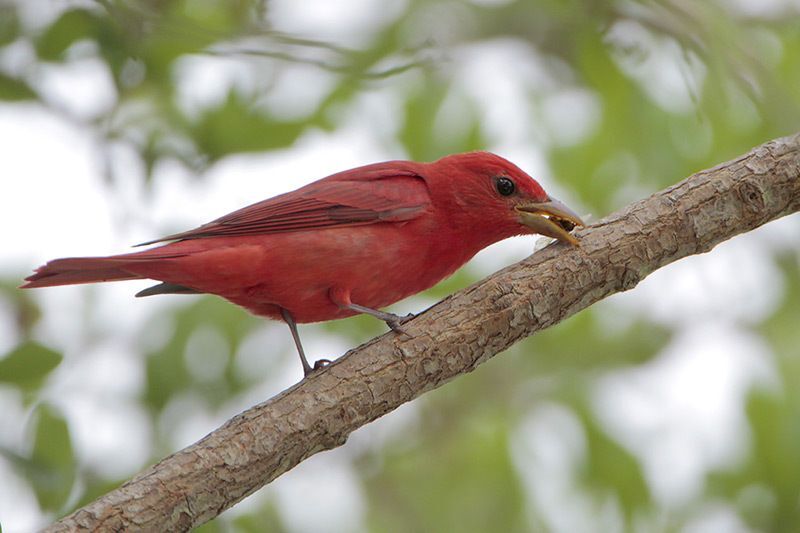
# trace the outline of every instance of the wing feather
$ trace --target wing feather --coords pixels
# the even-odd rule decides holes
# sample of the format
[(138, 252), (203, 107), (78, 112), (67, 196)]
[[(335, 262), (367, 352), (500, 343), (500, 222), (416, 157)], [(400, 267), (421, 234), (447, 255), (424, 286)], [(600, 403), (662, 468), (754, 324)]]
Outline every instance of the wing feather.
[(230, 236), (245, 236), (387, 222), (397, 222), (410, 220), (420, 215), (430, 204), (430, 198), (425, 180), (416, 169), (405, 162), (388, 162), (359, 168), (333, 175), (291, 192), (262, 201), (233, 212), (192, 230), (171, 235), (139, 245), (147, 245), (165, 241)]

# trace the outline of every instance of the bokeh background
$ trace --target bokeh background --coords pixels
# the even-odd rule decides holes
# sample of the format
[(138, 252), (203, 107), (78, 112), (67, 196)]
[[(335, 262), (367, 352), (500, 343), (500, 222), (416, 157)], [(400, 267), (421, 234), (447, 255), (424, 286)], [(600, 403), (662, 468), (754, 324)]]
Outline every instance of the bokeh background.
[[(201, 437), (234, 414), (277, 393), (302, 377), (288, 330), (212, 297), (178, 296), (133, 300), (145, 281), (20, 292), (21, 278), (50, 257), (123, 252), (129, 245), (200, 224), (234, 209), (349, 167), (389, 159), (431, 160), (453, 152), (487, 148), (507, 157), (539, 179), (546, 189), (593, 220), (772, 138), (800, 131), (800, 2), (796, 0), (395, 0), (82, 0), (4, 0), (0, 2), (0, 244), (0, 523), (5, 533), (31, 531), (99, 496), (148, 465)], [(345, 447), (313, 457), (199, 531), (462, 531), (661, 531), (800, 531), (800, 217), (794, 215), (658, 271), (629, 293), (617, 295), (522, 343), (479, 368), (353, 434)], [(537, 240), (517, 238), (487, 249), (446, 283), (393, 307), (399, 313), (414, 311), (532, 252)], [(374, 319), (360, 318), (300, 327), (311, 357), (334, 357), (386, 329)]]

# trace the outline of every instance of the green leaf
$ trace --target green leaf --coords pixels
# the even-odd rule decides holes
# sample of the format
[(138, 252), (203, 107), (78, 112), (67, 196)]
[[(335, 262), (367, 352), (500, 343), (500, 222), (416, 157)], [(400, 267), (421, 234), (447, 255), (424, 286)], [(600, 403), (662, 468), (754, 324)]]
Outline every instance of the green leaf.
[(445, 416), (424, 418), (429, 427), (420, 428), (423, 438), (402, 440), (387, 450), (384, 455), (364, 465), (365, 490), (369, 503), (368, 523), (370, 531), (457, 531), (461, 532), (500, 531), (525, 531), (526, 517), (522, 487), (509, 452), (509, 422), (488, 404), (482, 412), (472, 409), (469, 417)]
[(72, 9), (64, 13), (52, 24), (46, 30), (37, 40), (35, 44), (38, 56), (44, 61), (57, 61), (62, 59), (65, 51), (74, 43), (83, 39), (94, 39), (102, 22), (96, 15), (84, 9)]
[(33, 452), (30, 459), (30, 479), (39, 502), (42, 508), (53, 511), (59, 510), (65, 503), (71, 491), (75, 478), (75, 461), (67, 423), (58, 411), (51, 406), (43, 405), (37, 409)]
[(637, 458), (604, 432), (592, 415), (587, 412), (579, 413), (583, 421), (583, 425), (586, 432), (588, 449), (586, 462), (582, 473), (584, 482), (600, 496), (598, 501), (604, 501), (603, 495), (609, 492), (616, 496), (629, 524), (632, 525), (635, 514), (652, 506), (653, 501), (640, 464)]
[(29, 338), (35, 325), (38, 321), (41, 315), (41, 310), (29, 291), (22, 291), (18, 289), (19, 282), (17, 278), (12, 280), (0, 280), (0, 297), (5, 303), (9, 305), (17, 328), (18, 333), (21, 338)]
[(269, 531), (277, 533), (287, 531), (281, 521), (280, 514), (274, 501), (268, 500), (253, 512), (248, 514), (238, 516), (231, 522), (232, 530), (237, 533), (257, 533), (265, 531)]
[(654, 358), (670, 340), (671, 332), (661, 326), (639, 319), (634, 319), (617, 330), (611, 330), (601, 318), (604, 313), (621, 313), (608, 303), (601, 303), (566, 319), (555, 327), (544, 330), (520, 343), (516, 349), (520, 354), (518, 364), (531, 375), (538, 376), (552, 374), (573, 383), (577, 375), (590, 375), (595, 371), (642, 364)]
[(12, 383), (24, 389), (30, 390), (39, 387), (44, 379), (62, 360), (62, 355), (34, 341), (27, 341), (17, 347), (0, 360), (0, 382)]
[(33, 89), (25, 82), (16, 78), (10, 77), (0, 72), (0, 100), (12, 101), (16, 101), (36, 99), (37, 96)]
[[(153, 409), (159, 411), (173, 398), (181, 393), (192, 391), (200, 395), (211, 405), (219, 405), (244, 386), (236, 376), (233, 366), (233, 355), (246, 334), (262, 322), (258, 319), (247, 315), (241, 310), (218, 298), (210, 297), (202, 297), (190, 306), (182, 309), (174, 314), (174, 330), (168, 343), (148, 356), (146, 369), (148, 386), (145, 395), (145, 402)], [(201, 327), (212, 328), (223, 337), (229, 347), (224, 379), (217, 380), (213, 383), (196, 382), (190, 370), (185, 356), (189, 339), (194, 332)]]
[(251, 102), (246, 101), (245, 97), (232, 90), (223, 104), (206, 112), (197, 125), (194, 134), (199, 148), (215, 160), (231, 153), (244, 152), (255, 152), (286, 147), (292, 144), (303, 131), (305, 127), (305, 122), (293, 122), (277, 121), (261, 111)]
[(2, 46), (12, 42), (18, 38), (20, 30), (19, 20), (15, 6), (10, 6), (4, 5), (0, 7), (0, 46)]
[(434, 80), (414, 87), (406, 97), (404, 122), (398, 137), (408, 152), (411, 159), (422, 161), (432, 161), (451, 153), (461, 152), (486, 148), (486, 144), (477, 105), (467, 94), (453, 86)]

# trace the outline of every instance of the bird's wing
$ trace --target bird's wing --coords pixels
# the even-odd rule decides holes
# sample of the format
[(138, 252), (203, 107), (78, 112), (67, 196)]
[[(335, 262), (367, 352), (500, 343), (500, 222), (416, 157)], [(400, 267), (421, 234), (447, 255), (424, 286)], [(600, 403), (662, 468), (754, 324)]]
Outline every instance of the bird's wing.
[(165, 241), (228, 236), (243, 236), (368, 224), (380, 222), (399, 222), (413, 219), (421, 214), (431, 203), (426, 182), (412, 169), (394, 168), (390, 165), (381, 164), (337, 174), (310, 184), (297, 190), (250, 205), (192, 230), (171, 235), (141, 244), (146, 245)]

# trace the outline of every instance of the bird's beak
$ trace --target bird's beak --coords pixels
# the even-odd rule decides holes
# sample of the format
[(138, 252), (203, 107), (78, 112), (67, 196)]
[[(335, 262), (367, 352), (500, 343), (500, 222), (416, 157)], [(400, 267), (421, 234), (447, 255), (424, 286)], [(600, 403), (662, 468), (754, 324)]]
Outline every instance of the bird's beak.
[(533, 203), (516, 206), (522, 224), (532, 229), (537, 233), (546, 236), (574, 245), (578, 245), (578, 240), (569, 232), (576, 226), (586, 226), (579, 216), (559, 201), (551, 197), (545, 202)]

